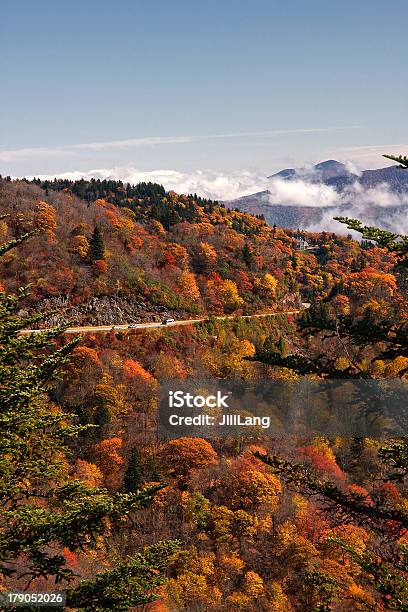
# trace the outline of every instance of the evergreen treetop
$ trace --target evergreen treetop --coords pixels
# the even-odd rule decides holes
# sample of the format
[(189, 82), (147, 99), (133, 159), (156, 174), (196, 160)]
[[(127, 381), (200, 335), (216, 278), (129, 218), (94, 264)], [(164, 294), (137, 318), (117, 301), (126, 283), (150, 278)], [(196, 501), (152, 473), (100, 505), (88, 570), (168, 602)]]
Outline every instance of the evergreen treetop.
[(92, 236), (89, 243), (88, 259), (92, 262), (103, 259), (105, 250), (103, 241), (101, 233), (98, 226), (95, 226)]

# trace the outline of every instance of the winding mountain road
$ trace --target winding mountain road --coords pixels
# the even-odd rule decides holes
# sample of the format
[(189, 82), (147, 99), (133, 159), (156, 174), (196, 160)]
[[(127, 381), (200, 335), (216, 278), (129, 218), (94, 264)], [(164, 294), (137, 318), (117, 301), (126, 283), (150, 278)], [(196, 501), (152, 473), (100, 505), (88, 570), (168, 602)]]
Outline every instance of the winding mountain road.
[[(105, 325), (96, 326), (92, 325), (73, 327), (68, 328), (62, 333), (67, 334), (104, 333), (115, 331), (127, 332), (140, 329), (147, 330), (164, 327), (168, 328), (198, 323), (209, 320), (209, 316), (204, 318), (181, 320), (176, 320), (168, 323), (154, 322), (135, 324)], [(243, 315), (241, 318), (245, 319), (250, 318), (275, 317), (281, 315), (295, 315), (301, 313), (304, 309), (309, 307), (309, 304), (303, 304), (303, 309), (287, 311), (280, 311), (250, 315)], [(19, 332), (22, 336), (34, 333), (40, 333), (48, 329), (26, 329)], [(214, 317), (215, 320), (225, 320), (237, 318), (236, 314), (235, 315), (221, 316)]]

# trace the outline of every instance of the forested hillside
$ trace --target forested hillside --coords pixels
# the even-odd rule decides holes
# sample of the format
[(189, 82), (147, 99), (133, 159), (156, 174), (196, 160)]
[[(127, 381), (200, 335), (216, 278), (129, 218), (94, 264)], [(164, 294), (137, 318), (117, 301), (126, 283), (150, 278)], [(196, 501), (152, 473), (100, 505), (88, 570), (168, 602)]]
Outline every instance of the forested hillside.
[[(391, 239), (363, 242), (327, 233), (308, 234), (309, 241), (319, 247), (314, 253), (298, 251), (294, 232), (268, 226), (263, 220), (194, 196), (172, 194), (157, 185), (126, 186), (118, 182), (28, 182), (3, 179), (0, 183), (1, 244), (16, 239), (2, 254), (0, 273), (2, 288), (0, 373), (3, 427), (10, 437), (2, 443), (6, 461), (0, 464), (0, 491), (7, 511), (0, 524), (1, 587), (49, 589), (69, 586), (68, 610), (234, 611), (302, 611), (407, 610), (407, 555), (408, 545), (407, 442), (331, 437), (267, 439), (261, 430), (219, 440), (188, 438), (164, 441), (157, 438), (157, 390), (160, 380), (202, 377), (251, 381), (336, 377), (385, 379), (407, 377), (407, 299), (403, 258)], [(87, 335), (69, 345), (59, 330), (24, 339), (17, 331), (37, 322), (35, 312), (63, 303), (59, 321), (87, 305), (76, 322), (92, 321), (98, 301), (129, 321), (173, 314), (177, 317), (204, 314), (209, 320), (180, 328)], [(283, 314), (267, 319), (243, 319), (238, 315), (290, 309), (304, 301), (312, 302), (310, 311), (299, 318)], [(29, 283), (29, 295), (17, 300), (6, 295)], [(229, 321), (213, 320), (210, 315), (235, 314)], [(25, 390), (19, 405), (13, 389)], [(15, 451), (24, 469), (11, 460)], [(32, 439), (32, 454), (25, 452)]]
[(160, 311), (168, 311), (179, 317), (201, 314), (244, 314), (279, 309), (326, 296), (336, 289), (338, 282), (351, 286), (355, 274), (363, 286), (379, 285), (372, 299), (387, 291), (388, 275), (394, 260), (384, 250), (343, 237), (325, 233), (309, 235), (309, 240), (320, 247), (315, 255), (297, 251), (293, 232), (270, 227), (261, 219), (241, 212), (228, 210), (217, 203), (199, 198), (168, 193), (159, 185), (143, 184), (133, 187), (115, 181), (39, 182), (11, 181), (3, 179), (0, 183), (0, 207), (6, 216), (1, 223), (1, 239), (6, 240), (32, 230), (40, 231), (34, 248), (29, 243), (19, 246), (20, 258), (10, 254), (2, 265), (2, 282), (8, 290), (33, 282), (30, 303), (38, 309), (76, 306), (74, 313), (77, 322), (120, 323), (160, 318)]

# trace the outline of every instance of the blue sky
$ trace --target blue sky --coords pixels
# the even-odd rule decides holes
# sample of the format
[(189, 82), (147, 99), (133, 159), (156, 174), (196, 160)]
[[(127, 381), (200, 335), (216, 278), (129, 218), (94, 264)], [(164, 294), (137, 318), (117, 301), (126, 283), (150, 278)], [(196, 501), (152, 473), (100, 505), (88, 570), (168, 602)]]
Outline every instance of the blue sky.
[(200, 176), (217, 183), (239, 176), (262, 177), (286, 166), (307, 164), (331, 157), (352, 161), (363, 167), (381, 166), (381, 152), (408, 152), (407, 102), (408, 98), (407, 42), (408, 2), (397, 0), (390, 2), (371, 0), (332, 2), (317, 0), (276, 0), (137, 1), (72, 0), (68, 2), (2, 0), (0, 22), (0, 64), (2, 79), (0, 142), (0, 173), (14, 176), (99, 171), (113, 175), (148, 176), (165, 171), (184, 178)]

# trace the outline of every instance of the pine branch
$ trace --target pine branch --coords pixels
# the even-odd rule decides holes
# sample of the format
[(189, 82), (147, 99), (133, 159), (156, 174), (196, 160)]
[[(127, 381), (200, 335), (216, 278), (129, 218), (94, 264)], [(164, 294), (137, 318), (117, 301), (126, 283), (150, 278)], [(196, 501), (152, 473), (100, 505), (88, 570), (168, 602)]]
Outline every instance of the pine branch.
[(407, 156), (397, 156), (386, 154), (384, 154), (383, 157), (387, 158), (400, 164), (400, 168), (404, 169), (408, 169), (408, 160)]
[(152, 590), (162, 584), (165, 580), (165, 573), (166, 567), (172, 560), (180, 547), (180, 542), (176, 540), (162, 542), (146, 548), (143, 552), (128, 558), (127, 562), (119, 564), (114, 568), (97, 574), (94, 580), (83, 580), (76, 588), (68, 590), (68, 607), (83, 610), (91, 609), (95, 612), (101, 612), (109, 610), (120, 612), (124, 612), (135, 607), (150, 603), (157, 599)]
[(361, 234), (364, 239), (375, 241), (380, 246), (386, 248), (391, 251), (401, 251), (406, 252), (408, 249), (408, 236), (398, 234), (371, 226), (365, 226), (358, 220), (347, 217), (338, 216), (340, 217), (334, 217), (335, 220), (346, 225), (348, 229), (353, 230)]
[(408, 511), (404, 508), (396, 508), (382, 504), (378, 504), (360, 494), (341, 490), (335, 483), (317, 478), (306, 465), (287, 461), (278, 456), (263, 454), (257, 451), (253, 454), (269, 467), (285, 481), (287, 485), (301, 491), (310, 497), (316, 497), (322, 502), (330, 517), (341, 523), (348, 523), (352, 522), (364, 526), (368, 525), (377, 532), (398, 538), (407, 533), (408, 529)]
[(24, 242), (33, 236), (37, 234), (37, 230), (33, 230), (24, 234), (20, 237), (16, 239), (11, 240), (8, 242), (0, 246), (0, 256), (3, 255), (14, 248), (20, 244)]

